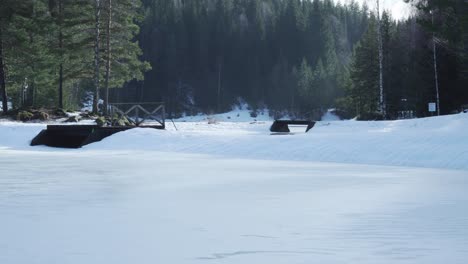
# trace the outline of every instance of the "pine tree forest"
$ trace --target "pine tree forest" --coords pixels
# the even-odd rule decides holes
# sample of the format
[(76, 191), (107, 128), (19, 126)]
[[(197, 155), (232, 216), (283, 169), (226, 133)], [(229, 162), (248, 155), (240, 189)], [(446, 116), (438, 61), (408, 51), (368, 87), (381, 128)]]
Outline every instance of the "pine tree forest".
[[(105, 112), (108, 102), (165, 102), (170, 118), (183, 114), (212, 113), (227, 111), (240, 100), (245, 100), (254, 110), (268, 108), (273, 113), (316, 119), (327, 109), (334, 108), (344, 117), (367, 119), (398, 119), (403, 111), (412, 111), (415, 116), (422, 117), (433, 114), (428, 111), (428, 102), (439, 102), (440, 114), (451, 114), (468, 104), (468, 2), (464, 0), (406, 0), (415, 8), (412, 17), (396, 21), (388, 10), (378, 11), (351, 0), (341, 4), (328, 0), (2, 0), (0, 4), (0, 90), (3, 111), (28, 108), (51, 108), (80, 109), (85, 102), (92, 101), (94, 112)], [(385, 112), (379, 102), (380, 95)], [(381, 82), (383, 93), (379, 92)]]

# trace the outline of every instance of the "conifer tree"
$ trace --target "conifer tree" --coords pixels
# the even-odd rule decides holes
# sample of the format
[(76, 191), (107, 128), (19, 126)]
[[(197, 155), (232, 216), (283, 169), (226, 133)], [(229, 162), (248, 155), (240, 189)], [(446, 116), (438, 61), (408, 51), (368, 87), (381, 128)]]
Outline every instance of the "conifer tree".
[(104, 103), (104, 111), (107, 111), (109, 96), (109, 89), (121, 87), (127, 82), (131, 80), (143, 80), (145, 72), (152, 68), (149, 63), (141, 60), (142, 53), (138, 42), (134, 41), (140, 29), (137, 23), (142, 20), (141, 7), (141, 2), (134, 0), (122, 0), (118, 1), (106, 0), (100, 0), (105, 2), (103, 5), (102, 20), (105, 28), (104, 33), (106, 41), (103, 56), (105, 62)]
[(6, 49), (9, 48), (9, 44), (8, 38), (10, 37), (7, 31), (11, 24), (11, 20), (13, 12), (18, 4), (12, 0), (4, 0), (0, 6), (0, 93), (2, 97), (2, 110), (5, 115), (8, 111), (8, 96), (6, 82), (7, 75), (6, 70), (6, 58), (5, 60), (6, 53)]
[(89, 48), (94, 44), (89, 32), (92, 32), (93, 24), (93, 3), (89, 0), (49, 0), (49, 7), (54, 23), (55, 38), (52, 42), (51, 49), (51, 53), (55, 58), (56, 68), (58, 72), (57, 76), (58, 96), (58, 107), (63, 108), (66, 103), (71, 104), (73, 102), (66, 102), (65, 97), (67, 93), (66, 88), (71, 86), (81, 80), (89, 78), (93, 75), (92, 67), (88, 67), (92, 62), (92, 50)]
[(376, 21), (374, 16), (371, 16), (370, 22), (366, 32), (354, 51), (353, 60), (351, 65), (350, 78), (352, 82), (350, 87), (348, 89), (348, 94), (350, 98), (350, 102), (355, 108), (356, 114), (365, 115), (375, 113), (378, 109), (379, 74), (378, 59), (378, 49), (377, 34), (375, 25)]
[(13, 105), (19, 107), (29, 107), (39, 104), (45, 106), (49, 106), (55, 103), (49, 99), (53, 97), (48, 88), (52, 85), (54, 72), (52, 64), (53, 59), (49, 51), (50, 43), (50, 39), (47, 34), (51, 29), (52, 24), (47, 9), (47, 4), (45, 0), (31, 1), (22, 1), (12, 7), (9, 25), (4, 32), (7, 37), (4, 62), (7, 66), (8, 70), (7, 78), (10, 85), (9, 92), (17, 100), (12, 100)]

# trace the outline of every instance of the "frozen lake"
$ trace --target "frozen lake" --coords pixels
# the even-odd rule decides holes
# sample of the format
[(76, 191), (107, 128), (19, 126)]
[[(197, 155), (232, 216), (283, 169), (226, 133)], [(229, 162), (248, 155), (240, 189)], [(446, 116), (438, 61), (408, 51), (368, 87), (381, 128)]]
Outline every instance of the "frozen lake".
[(253, 263), (285, 264), (298, 263), (451, 263), (465, 263), (468, 258), (468, 171), (293, 161), (240, 159), (216, 156), (129, 150), (44, 151), (3, 149), (0, 154), (0, 263), (16, 264), (57, 263), (97, 264), (108, 263), (173, 263)]

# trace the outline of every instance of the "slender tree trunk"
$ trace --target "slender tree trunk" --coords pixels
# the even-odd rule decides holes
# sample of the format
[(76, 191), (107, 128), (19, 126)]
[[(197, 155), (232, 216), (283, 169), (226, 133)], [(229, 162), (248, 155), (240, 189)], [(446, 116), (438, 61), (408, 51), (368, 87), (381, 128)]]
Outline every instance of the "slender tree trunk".
[(35, 107), (37, 103), (37, 89), (35, 85), (33, 85), (33, 86), (31, 89), (32, 96), (31, 94), (32, 100), (32, 106)]
[(295, 90), (291, 89), (290, 105), (290, 111), (292, 114), (295, 110), (295, 96), (294, 91)]
[(0, 26), (0, 92), (2, 95), (2, 101), (3, 113), (6, 114), (8, 110), (8, 101), (6, 88), (5, 75), (4, 66), (3, 39), (2, 30)]
[(93, 113), (96, 114), (98, 113), (99, 94), (100, 84), (100, 73), (99, 75), (100, 67), (100, 14), (101, 16), (100, 10), (101, 12), (100, 0), (95, 0), (95, 39), (94, 48), (95, 52), (94, 59), (95, 68), (94, 79), (95, 87), (93, 101)]
[[(437, 60), (437, 54), (435, 38), (435, 33), (433, 30), (432, 35), (433, 53), (433, 57), (434, 73), (435, 79), (436, 97), (437, 115), (440, 115), (440, 108), (439, 89), (438, 79)], [(431, 12), (432, 20), (432, 24), (434, 24), (434, 15), (432, 10)]]
[(63, 58), (63, 28), (62, 30), (63, 24), (63, 5), (62, 0), (58, 1), (59, 15), (59, 43), (60, 55), (59, 76), (59, 109), (63, 109)]
[(218, 81), (217, 98), (217, 110), (219, 114), (221, 111), (221, 86), (222, 68), (222, 61), (219, 57), (218, 60)]
[(64, 64), (60, 63), (59, 68), (59, 108), (62, 109), (64, 108), (63, 99), (63, 65)]
[(382, 38), (381, 25), (380, 12), (380, 8), (379, 4), (380, 0), (377, 0), (377, 19), (378, 27), (377, 32), (378, 30), (378, 42), (379, 64), (379, 105), (380, 111), (384, 118), (385, 120), (386, 118), (386, 107), (384, 95), (383, 78), (383, 49)]
[(109, 82), (111, 70), (111, 51), (110, 36), (111, 32), (112, 14), (112, 0), (108, 0), (108, 18), (106, 31), (107, 31), (106, 43), (107, 57), (106, 65), (105, 84), (105, 91), (104, 106), (104, 110), (106, 115), (108, 114), (109, 94)]

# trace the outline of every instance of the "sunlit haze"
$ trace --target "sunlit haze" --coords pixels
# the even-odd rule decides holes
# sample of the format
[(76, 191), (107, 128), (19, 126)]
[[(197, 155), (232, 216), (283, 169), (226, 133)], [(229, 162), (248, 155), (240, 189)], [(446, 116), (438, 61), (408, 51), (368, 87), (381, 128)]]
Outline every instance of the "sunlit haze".
[[(404, 19), (410, 16), (412, 8), (410, 4), (406, 3), (402, 0), (380, 0), (380, 9), (382, 13), (384, 11), (382, 10), (387, 10), (391, 13), (393, 18), (399, 20)], [(376, 6), (376, 1), (378, 0), (354, 0), (357, 2), (362, 5), (364, 2), (368, 5), (370, 10), (375, 10)], [(337, 0), (341, 3), (348, 3), (352, 0)]]

